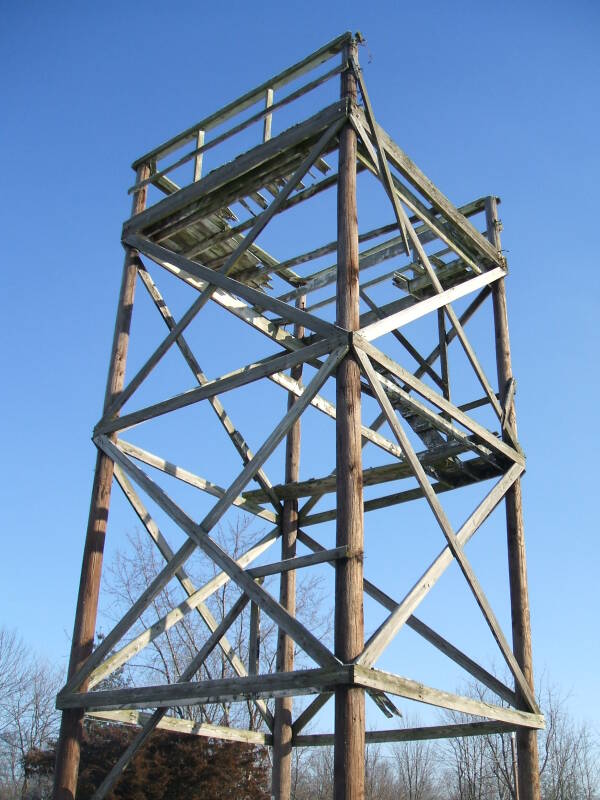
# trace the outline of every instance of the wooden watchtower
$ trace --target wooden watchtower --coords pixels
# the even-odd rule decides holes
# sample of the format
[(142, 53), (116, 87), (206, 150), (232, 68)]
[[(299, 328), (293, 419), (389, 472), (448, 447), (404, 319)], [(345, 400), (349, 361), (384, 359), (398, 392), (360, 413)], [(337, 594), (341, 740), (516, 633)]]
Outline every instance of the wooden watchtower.
[[(517, 731), (520, 800), (538, 799), (536, 732), (544, 723), (534, 696), (520, 486), (526, 463), (517, 435), (504, 283), (507, 267), (500, 246), (496, 197), (488, 196), (456, 209), (377, 123), (357, 58), (357, 39), (348, 32), (135, 161), (132, 216), (123, 225), (125, 260), (103, 415), (94, 429), (97, 460), (68, 679), (57, 700), (63, 712), (54, 797), (74, 798), (83, 714), (139, 725), (139, 732), (95, 796), (103, 798), (155, 727), (187, 728), (168, 712), (175, 706), (251, 700), (263, 717), (263, 731), (194, 727), (192, 733), (263, 743), (273, 747), (273, 797), (289, 799), (290, 758), (293, 746), (335, 744), (335, 798), (364, 797), (364, 740), (391, 741)], [(165, 566), (109, 634), (93, 649), (104, 542), (113, 480), (117, 482), (159, 551)], [(362, 573), (369, 550), (363, 524), (382, 509), (400, 524), (411, 500), (428, 506), (439, 551), (407, 584), (377, 585)], [(452, 563), (457, 564), (515, 682), (510, 687), (416, 615), (420, 604)], [(96, 686), (191, 609), (200, 614), (207, 627), (206, 640), (176, 684), (93, 690)], [(210, 476), (215, 457), (198, 430), (197, 464), (175, 465), (143, 438), (144, 425), (199, 403), (209, 407), (239, 465), (222, 489)], [(497, 698), (487, 703), (425, 685), (413, 677), (377, 668), (377, 662), (407, 626)], [(467, 543), (500, 504), (505, 503), (513, 646), (504, 634), (467, 555)], [(295, 572), (329, 566), (336, 577), (333, 648), (295, 616)], [(374, 700), (376, 712), (394, 718), (399, 697), (472, 715), (479, 721), (414, 729), (396, 726), (365, 735), (365, 692)], [(164, 334), (142, 367), (124, 379), (135, 288), (140, 281), (148, 292)], [(264, 439), (251, 449), (252, 430), (241, 430), (227, 411), (228, 399), (260, 383), (282, 398)], [(253, 358), (211, 378), (202, 369), (204, 353), (219, 349), (221, 317), (261, 344)], [(210, 535), (224, 516), (237, 506), (269, 526), (242, 558), (233, 559)], [(184, 565), (199, 550), (217, 566), (215, 586), (231, 580), (240, 598), (218, 621), (203, 603), (210, 588), (194, 586)], [(150, 403), (143, 388), (166, 354), (179, 351), (193, 387)], [(136, 620), (171, 579), (179, 582), (187, 599), (140, 639), (127, 636)], [(260, 675), (255, 645), (261, 614), (279, 627), (277, 672)], [(247, 603), (251, 604), (248, 663), (232, 652), (225, 636)], [(209, 504), (199, 517), (185, 511), (164, 483), (165, 475), (195, 488)], [(466, 521), (457, 528), (444, 509), (445, 492), (457, 497), (479, 483), (483, 496), (474, 509), (466, 492)], [(232, 677), (216, 680), (194, 680), (209, 652), (220, 647), (228, 656)], [(488, 375), (467, 334), (467, 325), (491, 308), (489, 331), (477, 324), (477, 349), (495, 352), (497, 376)], [(160, 290), (166, 274), (189, 292), (190, 306), (176, 319)], [(334, 696), (333, 732), (307, 735), (304, 727)], [(172, 549), (148, 510), (149, 501), (179, 529), (184, 543)], [(373, 216), (375, 189), (383, 210), (377, 226), (358, 227), (357, 208), (368, 180), (368, 215)], [(367, 595), (383, 612), (365, 642), (363, 604)], [(390, 536), (389, 559), (400, 559), (414, 532), (399, 541), (393, 530), (379, 530), (378, 537)], [(304, 457), (322, 467), (318, 477), (300, 481), (300, 420)], [(187, 339), (188, 329), (210, 311), (211, 321), (198, 348)], [(467, 371), (478, 392), (457, 405)], [(310, 433), (314, 420), (332, 431), (319, 442)], [(310, 668), (294, 668), (294, 646), (310, 660)], [(294, 714), (292, 698), (314, 695), (300, 714)], [(452, 373), (452, 355), (458, 349), (467, 368)], [(332, 220), (332, 236), (319, 240), (328, 211)], [(280, 553), (270, 562), (261, 557), (275, 544)], [(406, 481), (400, 491), (385, 490), (390, 481)], [(277, 588), (262, 579), (278, 574)], [(428, 333), (434, 345), (422, 351)], [(284, 257), (272, 252), (280, 242)], [(135, 426), (137, 444), (127, 434)]]

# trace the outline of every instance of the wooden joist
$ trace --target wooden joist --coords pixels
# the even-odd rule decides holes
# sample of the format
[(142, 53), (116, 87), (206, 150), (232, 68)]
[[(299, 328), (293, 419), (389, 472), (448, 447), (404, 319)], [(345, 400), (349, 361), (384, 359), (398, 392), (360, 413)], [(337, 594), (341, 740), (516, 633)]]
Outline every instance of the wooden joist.
[[(330, 493), (336, 491), (336, 475), (330, 475), (320, 478), (313, 478), (307, 481), (274, 485), (273, 490), (279, 499), (289, 499)], [(410, 477), (412, 476), (409, 465), (404, 461), (363, 469), (363, 486), (369, 486)], [(447, 460), (454, 456), (464, 453), (466, 449), (463, 444), (453, 443), (444, 446), (437, 451), (423, 451), (418, 454), (419, 459), (423, 465), (444, 465)], [(243, 493), (243, 498), (254, 504), (259, 504), (268, 500), (262, 490), (252, 490)]]

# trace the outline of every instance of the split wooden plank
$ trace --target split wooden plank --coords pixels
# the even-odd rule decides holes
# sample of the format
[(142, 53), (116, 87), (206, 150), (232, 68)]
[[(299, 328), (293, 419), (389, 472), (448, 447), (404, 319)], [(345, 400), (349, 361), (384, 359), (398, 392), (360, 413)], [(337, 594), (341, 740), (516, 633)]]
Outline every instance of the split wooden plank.
[[(260, 608), (256, 603), (252, 602), (251, 604), (249, 630), (248, 659), (248, 675), (255, 675), (259, 673), (260, 639)], [(273, 729), (273, 725), (271, 725), (271, 730)]]
[(543, 716), (538, 713), (531, 713), (499, 706), (478, 700), (435, 689), (404, 677), (354, 664), (354, 681), (361, 686), (378, 689), (413, 700), (471, 715), (483, 717), (524, 727), (536, 729), (543, 729), (545, 725)]

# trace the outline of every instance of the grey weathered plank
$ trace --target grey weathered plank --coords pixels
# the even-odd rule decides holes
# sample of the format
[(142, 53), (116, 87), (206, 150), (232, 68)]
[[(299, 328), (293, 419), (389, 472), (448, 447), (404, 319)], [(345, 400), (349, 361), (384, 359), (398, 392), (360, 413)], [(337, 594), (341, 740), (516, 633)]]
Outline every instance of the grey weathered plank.
[[(264, 746), (270, 746), (272, 742), (272, 735), (260, 731), (248, 730), (197, 722), (165, 715), (156, 727), (160, 729), (197, 736), (228, 741), (233, 741)], [(115, 711), (90, 711), (85, 715), (90, 718), (140, 727), (150, 720), (151, 715), (141, 711), (130, 709)]]
[(334, 562), (338, 559), (347, 556), (347, 547), (342, 546), (307, 555), (286, 559), (266, 565), (251, 568), (247, 570), (248, 574), (255, 578), (276, 574), (328, 562)]
[[(367, 731), (365, 738), (366, 744), (374, 744), (395, 743), (426, 740), (456, 738), (509, 733), (519, 728), (518, 724), (496, 721), (480, 722), (433, 726), (424, 726), (413, 728), (405, 728), (371, 731)], [(334, 734), (309, 734), (296, 736), (293, 743), (295, 747), (329, 747), (333, 745), (334, 739)]]
[(351, 683), (353, 666), (338, 664), (330, 667), (298, 671), (231, 678), (208, 681), (180, 682), (173, 684), (79, 693), (61, 694), (57, 699), (57, 708), (83, 708), (93, 710), (108, 710), (124, 708), (167, 708), (172, 706), (229, 702), (239, 702), (247, 699), (314, 694), (333, 686)]

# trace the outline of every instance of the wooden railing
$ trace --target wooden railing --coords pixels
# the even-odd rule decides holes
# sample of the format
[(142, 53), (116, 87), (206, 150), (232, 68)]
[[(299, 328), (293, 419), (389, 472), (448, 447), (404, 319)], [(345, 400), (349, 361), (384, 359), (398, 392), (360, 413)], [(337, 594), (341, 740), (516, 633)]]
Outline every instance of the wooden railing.
[[(202, 175), (204, 153), (263, 120), (262, 135), (259, 141), (270, 140), (274, 113), (325, 84), (345, 69), (346, 64), (341, 63), (303, 84), (287, 95), (275, 101), (275, 92), (306, 74), (311, 73), (343, 51), (344, 46), (353, 36), (346, 32), (303, 59), (230, 103), (137, 159), (132, 166), (136, 170), (142, 165), (149, 165), (151, 175), (129, 187), (129, 193), (137, 192), (149, 184), (160, 185), (160, 179), (191, 161), (194, 168), (190, 182), (199, 180)], [(206, 135), (259, 103), (263, 106), (246, 118), (210, 139)], [(191, 143), (194, 147), (167, 164), (158, 164), (166, 157), (186, 147)]]

